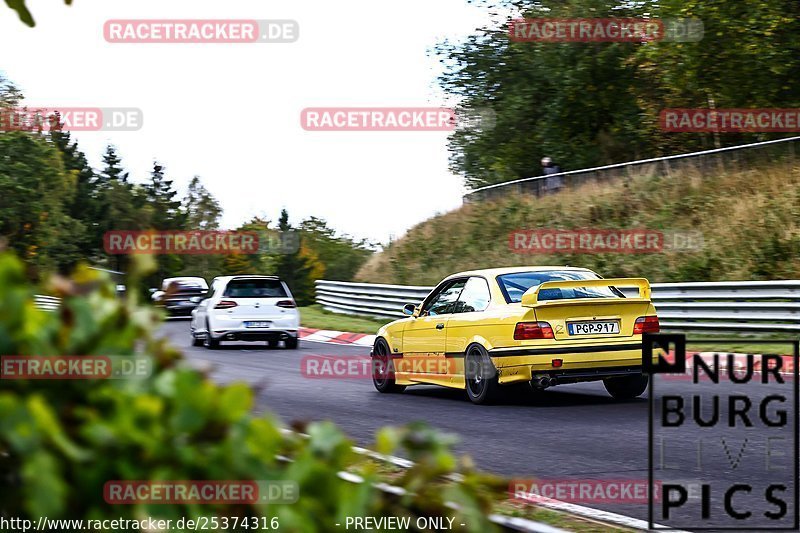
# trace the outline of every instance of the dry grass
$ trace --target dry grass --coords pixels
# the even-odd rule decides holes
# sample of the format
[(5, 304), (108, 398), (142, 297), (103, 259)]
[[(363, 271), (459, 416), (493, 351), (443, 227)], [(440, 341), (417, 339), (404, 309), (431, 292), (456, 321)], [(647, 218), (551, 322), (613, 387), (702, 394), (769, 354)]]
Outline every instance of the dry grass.
[[(447, 275), (456, 271), (497, 266), (566, 264), (591, 268), (606, 276), (644, 276), (655, 282), (794, 278), (800, 275), (800, 165), (773, 163), (757, 170), (704, 172), (689, 167), (656, 177), (643, 174), (612, 182), (587, 184), (569, 192), (542, 198), (515, 196), (469, 205), (426, 221), (409, 230), (407, 234), (367, 262), (357, 275), (359, 281), (412, 284), (434, 284)], [(520, 254), (512, 251), (508, 243), (509, 233), (519, 229), (552, 228), (566, 229), (589, 228), (643, 228), (655, 230), (701, 231), (704, 247), (696, 251), (676, 251), (646, 254)]]

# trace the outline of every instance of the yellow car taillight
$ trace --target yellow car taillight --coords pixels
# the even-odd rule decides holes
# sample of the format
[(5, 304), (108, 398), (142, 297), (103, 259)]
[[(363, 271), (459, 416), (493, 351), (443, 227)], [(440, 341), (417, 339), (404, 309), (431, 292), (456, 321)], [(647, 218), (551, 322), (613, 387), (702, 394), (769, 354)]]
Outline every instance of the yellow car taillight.
[(634, 329), (633, 334), (656, 333), (660, 331), (660, 327), (659, 320), (657, 316), (645, 316), (637, 318), (634, 325)]
[(516, 324), (514, 335), (514, 340), (550, 339), (554, 338), (553, 330), (548, 322), (522, 322)]

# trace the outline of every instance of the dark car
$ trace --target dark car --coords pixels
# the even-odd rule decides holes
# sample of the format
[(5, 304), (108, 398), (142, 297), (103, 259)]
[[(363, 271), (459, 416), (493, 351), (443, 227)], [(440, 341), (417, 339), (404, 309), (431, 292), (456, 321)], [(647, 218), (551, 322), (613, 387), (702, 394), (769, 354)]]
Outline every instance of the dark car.
[(189, 316), (198, 303), (208, 294), (208, 285), (204, 278), (198, 277), (176, 277), (163, 280), (161, 290), (151, 289), (153, 302), (157, 305), (164, 307), (168, 315), (173, 316)]

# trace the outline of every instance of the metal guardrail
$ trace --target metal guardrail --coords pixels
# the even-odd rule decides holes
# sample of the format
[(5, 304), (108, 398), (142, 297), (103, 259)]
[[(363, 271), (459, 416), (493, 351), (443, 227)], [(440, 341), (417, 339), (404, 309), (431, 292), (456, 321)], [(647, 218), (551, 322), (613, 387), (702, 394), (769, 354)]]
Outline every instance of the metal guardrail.
[(51, 311), (57, 309), (60, 303), (60, 299), (56, 297), (40, 295), (35, 295), (34, 298), (35, 305), (40, 309)]
[(373, 284), (317, 280), (316, 285), (316, 300), (324, 309), (335, 312), (353, 314), (358, 314), (388, 318), (394, 318), (403, 317), (402, 308), (406, 303), (420, 303), (434, 287)]
[(540, 196), (548, 192), (546, 180), (559, 177), (567, 189), (579, 186), (589, 181), (603, 181), (623, 177), (632, 177), (638, 175), (663, 175), (668, 176), (681, 168), (670, 166), (673, 162), (702, 171), (707, 171), (714, 168), (744, 168), (755, 163), (773, 162), (781, 158), (788, 158), (793, 161), (795, 157), (795, 142), (800, 141), (800, 136), (791, 137), (708, 150), (633, 161), (531, 177), (491, 184), (468, 191), (463, 197), (465, 203), (496, 198), (513, 193)]
[[(762, 333), (777, 333), (800, 332), (800, 280), (762, 281), (661, 283), (652, 285), (652, 299), (658, 311), (662, 327), (666, 330), (687, 331)], [(408, 303), (420, 303), (434, 287), (355, 283), (320, 280), (316, 282), (316, 300), (327, 310), (338, 313), (357, 314), (392, 319), (403, 317), (402, 306)]]

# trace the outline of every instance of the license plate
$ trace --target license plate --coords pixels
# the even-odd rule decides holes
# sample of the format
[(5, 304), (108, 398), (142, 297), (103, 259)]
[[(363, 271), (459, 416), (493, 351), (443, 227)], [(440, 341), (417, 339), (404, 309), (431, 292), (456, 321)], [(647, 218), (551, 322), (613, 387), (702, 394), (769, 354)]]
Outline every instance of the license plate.
[(247, 328), (268, 328), (272, 325), (270, 321), (246, 321), (248, 322), (244, 322), (244, 326)]
[(605, 334), (618, 334), (620, 331), (618, 321), (592, 321), (588, 322), (580, 322), (568, 323), (568, 329), (569, 335), (582, 335)]

